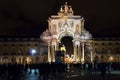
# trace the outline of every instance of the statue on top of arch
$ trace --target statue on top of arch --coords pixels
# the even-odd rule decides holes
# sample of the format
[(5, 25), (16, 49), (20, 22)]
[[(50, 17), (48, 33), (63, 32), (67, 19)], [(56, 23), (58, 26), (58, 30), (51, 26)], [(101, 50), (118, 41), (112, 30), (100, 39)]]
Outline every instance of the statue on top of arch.
[(69, 15), (73, 15), (73, 11), (71, 6), (68, 6), (67, 2), (66, 1), (64, 6), (61, 6), (60, 11), (59, 10), (58, 15), (62, 17), (65, 16)]

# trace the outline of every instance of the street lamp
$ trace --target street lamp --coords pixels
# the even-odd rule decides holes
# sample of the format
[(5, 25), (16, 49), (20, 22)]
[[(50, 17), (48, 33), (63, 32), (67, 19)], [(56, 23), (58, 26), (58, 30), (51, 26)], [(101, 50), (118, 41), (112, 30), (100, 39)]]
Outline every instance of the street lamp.
[(113, 61), (113, 57), (111, 55), (109, 58), (110, 63), (111, 62)]
[(36, 50), (34, 49), (31, 50), (32, 55), (36, 54)]
[[(34, 49), (31, 50), (32, 58), (33, 59), (35, 54), (36, 54), (37, 51)], [(33, 70), (35, 70), (34, 73), (37, 74), (36, 69)]]
[(32, 60), (34, 63), (33, 58), (36, 53), (36, 50), (34, 49), (32, 49), (31, 51), (32, 59)]

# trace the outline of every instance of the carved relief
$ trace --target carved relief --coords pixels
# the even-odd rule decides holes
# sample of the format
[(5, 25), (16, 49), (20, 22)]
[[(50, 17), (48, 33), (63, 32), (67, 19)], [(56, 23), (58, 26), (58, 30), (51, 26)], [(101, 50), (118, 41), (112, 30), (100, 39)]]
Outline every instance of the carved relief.
[(74, 34), (74, 38), (79, 38), (80, 36), (80, 34)]
[(61, 30), (62, 24), (62, 22), (59, 22), (58, 25)]
[(52, 30), (52, 34), (56, 35), (57, 33), (57, 31), (56, 24), (53, 24)]
[(72, 20), (70, 23), (71, 28), (73, 28), (74, 22)]
[(49, 23), (49, 31), (51, 31), (51, 25)]
[(75, 34), (79, 34), (80, 32), (80, 28), (78, 24), (76, 25)]
[(58, 26), (58, 32), (59, 32), (63, 31), (64, 27), (63, 29), (63, 22), (61, 21), (59, 21)]

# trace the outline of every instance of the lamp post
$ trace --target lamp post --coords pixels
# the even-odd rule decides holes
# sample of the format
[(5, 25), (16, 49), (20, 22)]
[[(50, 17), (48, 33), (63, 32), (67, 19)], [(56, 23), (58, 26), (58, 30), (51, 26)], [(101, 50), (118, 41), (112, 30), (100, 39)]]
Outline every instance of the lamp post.
[(32, 49), (32, 54), (33, 56), (36, 52), (36, 50), (34, 49)]
[[(32, 58), (33, 60), (35, 53), (36, 55), (36, 50), (34, 49), (31, 50)], [(34, 60), (33, 61), (34, 63)]]
[[(34, 59), (34, 55), (36, 54), (36, 50), (34, 49), (31, 50), (32, 55), (33, 63), (35, 62)], [(34, 70), (34, 74), (37, 74), (36, 68), (34, 68), (35, 72)], [(35, 63), (34, 65), (36, 65)]]

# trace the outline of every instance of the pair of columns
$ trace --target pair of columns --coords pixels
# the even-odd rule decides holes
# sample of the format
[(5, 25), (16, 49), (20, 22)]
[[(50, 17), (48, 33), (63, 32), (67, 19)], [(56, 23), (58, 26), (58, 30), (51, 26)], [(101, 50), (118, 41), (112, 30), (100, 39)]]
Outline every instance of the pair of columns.
[(48, 62), (55, 62), (55, 55), (56, 45), (51, 45), (49, 42), (48, 45)]
[[(81, 47), (81, 45), (74, 45), (74, 61), (77, 62), (84, 62), (84, 44), (83, 42)], [(81, 55), (81, 53), (82, 53), (82, 54)]]
[[(80, 62), (84, 63), (85, 59), (85, 42), (82, 42), (81, 45), (74, 45), (74, 61), (76, 62)], [(93, 55), (92, 44), (90, 42), (90, 61), (93, 62)]]

